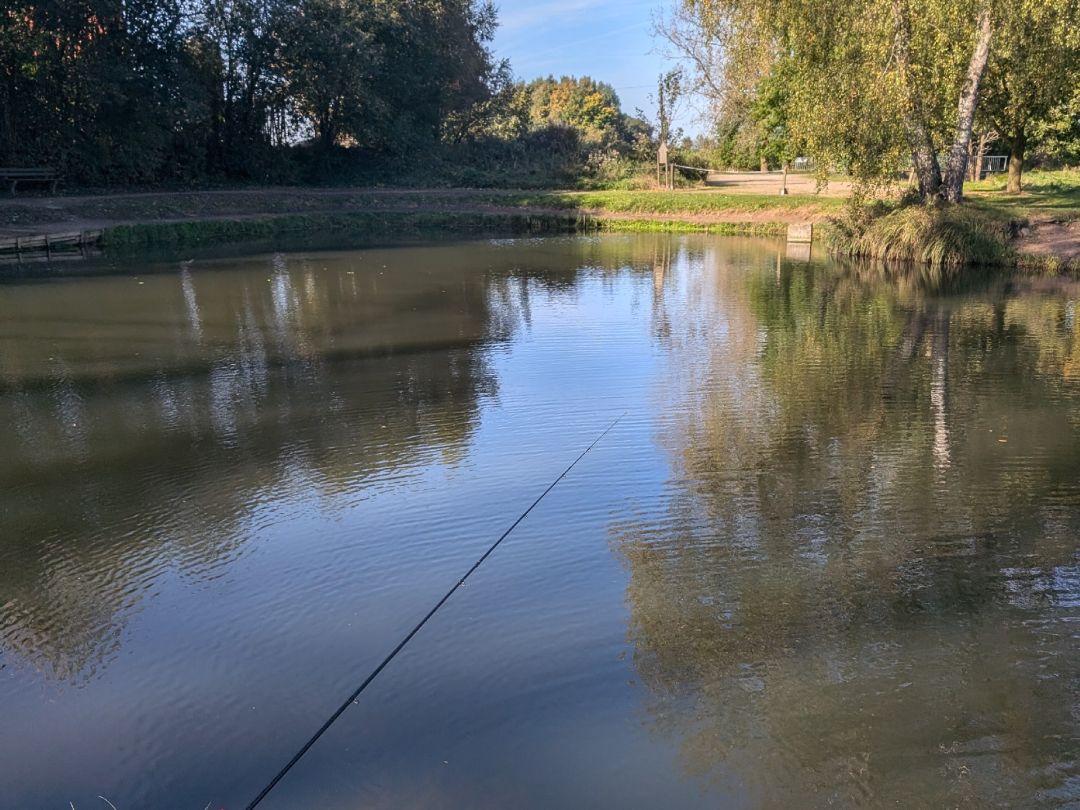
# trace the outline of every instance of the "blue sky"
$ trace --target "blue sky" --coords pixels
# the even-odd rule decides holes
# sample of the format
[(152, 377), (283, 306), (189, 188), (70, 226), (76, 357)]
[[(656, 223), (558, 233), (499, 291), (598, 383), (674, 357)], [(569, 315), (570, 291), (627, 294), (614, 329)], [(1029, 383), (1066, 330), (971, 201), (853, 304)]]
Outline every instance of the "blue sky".
[(493, 44), (497, 56), (509, 58), (515, 75), (525, 80), (548, 75), (587, 75), (615, 86), (624, 110), (631, 115), (638, 106), (653, 116), (655, 107), (648, 98), (655, 93), (657, 76), (669, 66), (660, 53), (660, 43), (653, 41), (652, 18), (672, 0), (664, 0), (496, 0), (500, 25)]

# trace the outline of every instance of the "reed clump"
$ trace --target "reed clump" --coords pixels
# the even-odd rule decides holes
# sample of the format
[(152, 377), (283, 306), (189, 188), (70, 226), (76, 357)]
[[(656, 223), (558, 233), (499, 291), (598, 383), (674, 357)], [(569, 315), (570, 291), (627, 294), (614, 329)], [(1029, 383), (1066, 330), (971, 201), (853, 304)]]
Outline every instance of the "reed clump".
[(831, 220), (828, 238), (829, 248), (834, 254), (855, 258), (866, 258), (889, 262), (909, 262), (924, 265), (938, 272), (952, 272), (967, 266), (1013, 266), (1017, 258), (1010, 242), (1021, 224), (998, 212), (967, 204), (937, 205), (910, 203), (890, 208), (882, 204), (847, 209), (843, 214)]

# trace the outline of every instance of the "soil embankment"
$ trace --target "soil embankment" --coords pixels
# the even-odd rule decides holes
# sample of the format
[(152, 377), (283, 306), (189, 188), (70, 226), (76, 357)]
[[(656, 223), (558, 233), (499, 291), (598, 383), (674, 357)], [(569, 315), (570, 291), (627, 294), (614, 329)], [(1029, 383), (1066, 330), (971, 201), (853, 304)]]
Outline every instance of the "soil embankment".
[(1054, 257), (1062, 262), (1080, 265), (1080, 220), (1066, 220), (1062, 221), (1046, 221), (1036, 222), (1021, 235), (1017, 242), (1017, 250), (1023, 254), (1042, 257)]
[[(663, 210), (649, 210), (648, 192), (629, 192), (618, 201), (622, 211), (590, 203), (589, 194), (546, 192), (508, 192), (453, 189), (437, 190), (323, 189), (275, 188), (265, 189), (8, 198), (0, 201), (0, 236), (23, 237), (59, 232), (105, 230), (119, 226), (320, 215), (371, 213), (408, 213), (586, 215), (602, 220), (623, 221), (681, 222), (691, 224), (779, 224), (820, 220), (826, 215), (811, 197), (804, 205), (792, 204), (789, 197), (774, 207), (751, 204), (724, 205), (719, 196), (716, 205), (703, 205), (700, 192), (666, 194)], [(680, 197), (686, 199), (685, 207), (677, 204)]]

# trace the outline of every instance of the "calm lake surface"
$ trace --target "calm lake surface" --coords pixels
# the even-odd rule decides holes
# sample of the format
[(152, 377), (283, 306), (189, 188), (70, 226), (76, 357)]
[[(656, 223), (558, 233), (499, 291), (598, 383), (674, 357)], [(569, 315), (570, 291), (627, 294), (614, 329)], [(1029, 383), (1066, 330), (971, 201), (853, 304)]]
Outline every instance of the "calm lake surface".
[(0, 284), (0, 807), (13, 808), (134, 808), (242, 808), (464, 571), (616, 416), (624, 418), (536, 508), (276, 788), (262, 808), (844, 807), (1080, 807), (1080, 288), (1060, 283), (991, 281), (957, 295), (933, 294), (912, 280), (883, 280), (868, 268), (788, 261), (773, 241), (650, 235), (480, 241), (146, 263), (138, 273)]

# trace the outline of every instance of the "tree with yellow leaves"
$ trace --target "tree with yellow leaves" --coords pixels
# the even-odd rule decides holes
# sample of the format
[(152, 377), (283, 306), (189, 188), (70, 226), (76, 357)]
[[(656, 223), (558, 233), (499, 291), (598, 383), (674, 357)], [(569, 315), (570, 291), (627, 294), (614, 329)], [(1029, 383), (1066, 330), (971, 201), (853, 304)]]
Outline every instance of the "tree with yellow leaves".
[[(864, 188), (890, 184), (908, 164), (923, 199), (961, 200), (975, 116), (984, 93), (984, 77), (999, 75), (994, 62), (996, 46), (1005, 55), (1051, 48), (1069, 33), (1060, 24), (1023, 23), (1019, 30), (1031, 32), (1025, 41), (1011, 27), (1018, 17), (1002, 0), (935, 0), (916, 4), (908, 0), (819, 0), (811, 5), (799, 0), (686, 0), (679, 18), (695, 26), (698, 36), (685, 38), (699, 45), (703, 41), (715, 43), (723, 58), (712, 60), (726, 75), (716, 86), (746, 86), (742, 73), (761, 75), (761, 62), (782, 59), (790, 67), (786, 117), (790, 136), (803, 144), (825, 174), (830, 167), (845, 167)], [(1074, 0), (1028, 0), (1039, 12), (1021, 12), (1020, 20), (1063, 19)], [(1059, 69), (1054, 63), (1043, 60), (1045, 70)]]

